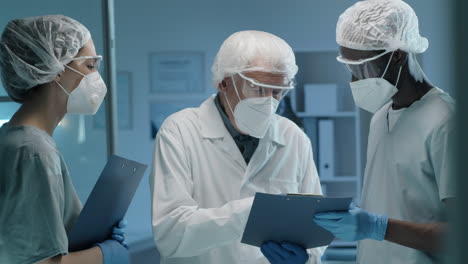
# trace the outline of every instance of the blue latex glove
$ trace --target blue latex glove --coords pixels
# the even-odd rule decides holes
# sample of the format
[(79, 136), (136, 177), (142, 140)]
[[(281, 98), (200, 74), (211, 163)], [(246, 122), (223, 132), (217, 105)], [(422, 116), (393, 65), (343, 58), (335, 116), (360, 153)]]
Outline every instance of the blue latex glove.
[(314, 221), (319, 225), (333, 234), (338, 238), (347, 241), (354, 241), (366, 239), (384, 240), (388, 222), (388, 217), (384, 215), (370, 213), (353, 205), (348, 211), (319, 213), (314, 215)]
[(125, 230), (127, 226), (127, 221), (124, 219), (123, 219), (113, 228), (112, 239), (113, 239), (119, 242), (123, 246), (128, 249), (128, 244), (126, 243), (124, 235), (125, 235)]
[(104, 242), (96, 244), (100, 247), (103, 255), (103, 264), (129, 264), (130, 262), (130, 256), (127, 248), (126, 248), (116, 240), (111, 239), (109, 240), (105, 240)]
[(309, 256), (306, 250), (300, 246), (287, 242), (283, 242), (280, 244), (272, 241), (268, 241), (261, 246), (261, 251), (266, 258), (267, 258), (270, 263), (275, 264), (282, 264), (286, 263), (291, 264), (303, 264), (307, 262), (309, 258)]
[(124, 236), (125, 232), (125, 228), (127, 225), (127, 220), (123, 219), (114, 227), (112, 235), (111, 234), (112, 239), (104, 240), (106, 241), (96, 244), (96, 245), (100, 247), (103, 255), (103, 264), (126, 264), (130, 263), (130, 256), (128, 250), (128, 246), (125, 240)]

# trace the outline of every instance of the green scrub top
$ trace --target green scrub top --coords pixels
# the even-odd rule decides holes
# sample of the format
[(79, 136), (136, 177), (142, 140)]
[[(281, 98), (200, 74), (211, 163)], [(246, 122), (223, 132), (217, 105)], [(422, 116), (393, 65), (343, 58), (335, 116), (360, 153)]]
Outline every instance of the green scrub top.
[(81, 203), (72, 184), (71, 178), (62, 156), (59, 152), (53, 139), (45, 132), (39, 129), (28, 126), (11, 127), (6, 124), (0, 128), (0, 263), (33, 263), (59, 255), (68, 254), (68, 241), (67, 234), (80, 212), (82, 207)]

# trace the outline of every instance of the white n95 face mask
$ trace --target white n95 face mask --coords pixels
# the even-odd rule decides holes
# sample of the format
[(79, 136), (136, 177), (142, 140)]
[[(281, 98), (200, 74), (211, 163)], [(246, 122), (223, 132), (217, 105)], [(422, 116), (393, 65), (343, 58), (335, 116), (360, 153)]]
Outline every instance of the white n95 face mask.
[(107, 92), (107, 88), (98, 71), (85, 75), (78, 71), (66, 65), (65, 66), (69, 69), (83, 76), (83, 77), (77, 87), (70, 93), (65, 90), (61, 84), (57, 82), (57, 83), (64, 91), (68, 95), (67, 108), (67, 113), (71, 114), (75, 114), (94, 115), (99, 108)]
[(242, 100), (239, 95), (234, 79), (232, 79), (236, 93), (240, 101), (238, 103), (233, 111), (229, 101), (225, 93), (224, 93), (230, 109), (234, 116), (237, 127), (243, 132), (255, 138), (263, 138), (273, 121), (273, 117), (279, 105), (279, 101), (271, 96), (249, 98)]
[(349, 83), (351, 87), (353, 97), (356, 104), (361, 108), (372, 113), (374, 113), (391, 100), (391, 98), (398, 92), (397, 88), (386, 80), (381, 78), (369, 78)]
[(390, 63), (392, 56), (390, 59), (384, 72), (381, 78), (368, 78), (356, 81), (350, 83), (350, 85), (355, 103), (361, 108), (372, 113), (374, 113), (391, 100), (391, 98), (399, 91), (396, 87), (399, 81), (400, 76), (402, 68), (402, 66), (400, 67), (396, 83), (397, 84), (393, 85), (383, 78), (384, 77)]
[(234, 111), (234, 115), (237, 127), (244, 132), (255, 138), (263, 138), (271, 125), (273, 120), (273, 115), (274, 115), (279, 104), (279, 101), (270, 96), (266, 97), (250, 98), (242, 100), (237, 104)]

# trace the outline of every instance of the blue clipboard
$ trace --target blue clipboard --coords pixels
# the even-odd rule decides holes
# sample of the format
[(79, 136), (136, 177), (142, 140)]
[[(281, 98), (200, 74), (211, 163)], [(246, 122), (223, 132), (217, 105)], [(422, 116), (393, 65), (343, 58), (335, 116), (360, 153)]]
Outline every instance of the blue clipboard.
[(347, 210), (353, 198), (327, 198), (319, 196), (309, 195), (277, 195), (261, 193), (256, 193), (246, 226), (243, 235), (241, 242), (247, 244), (259, 247), (265, 242), (270, 240), (278, 242), (286, 241), (298, 244), (307, 249), (323, 246), (330, 244), (334, 238), (333, 234), (319, 226), (313, 220), (314, 213), (329, 211), (342, 211)]
[(68, 236), (69, 240), (69, 252), (83, 250), (89, 248), (94, 244), (104, 241), (110, 237), (114, 226), (124, 217), (147, 167), (146, 165), (114, 155), (113, 154), (108, 161), (92, 191), (83, 209), (77, 219)]

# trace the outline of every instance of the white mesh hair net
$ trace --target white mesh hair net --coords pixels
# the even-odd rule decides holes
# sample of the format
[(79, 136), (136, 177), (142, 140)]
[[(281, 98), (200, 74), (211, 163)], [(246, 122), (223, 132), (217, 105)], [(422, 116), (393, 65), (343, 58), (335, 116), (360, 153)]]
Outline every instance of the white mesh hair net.
[(64, 65), (68, 64), (91, 37), (90, 33), (87, 28), (75, 20), (62, 15), (47, 15), (49, 16), (32, 17), (13, 20), (8, 23), (3, 32), (0, 42), (0, 68), (3, 85), (11, 98), (17, 102), (23, 102), (26, 94), (29, 89), (38, 85), (50, 82), (61, 72), (64, 70)]
[(259, 31), (241, 31), (233, 34), (225, 40), (215, 58), (212, 68), (212, 84), (214, 88), (218, 89), (218, 85), (224, 78), (240, 72), (253, 71), (257, 71), (277, 73), (285, 73), (289, 79), (293, 79), (298, 70), (296, 63), (294, 54), (290, 46), (282, 39), (270, 33)]
[(419, 31), (418, 19), (413, 9), (407, 4), (401, 0), (366, 0), (358, 2), (346, 10), (339, 18), (336, 29), (336, 40), (339, 45), (347, 48), (359, 50), (402, 50), (409, 53), (423, 53), (428, 47), (428, 40), (420, 36)]

